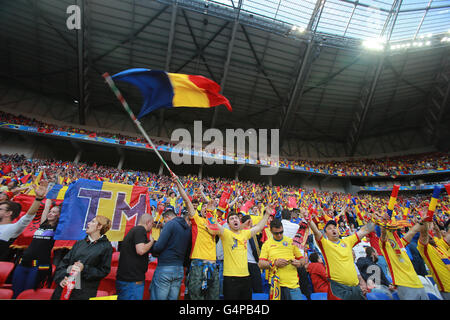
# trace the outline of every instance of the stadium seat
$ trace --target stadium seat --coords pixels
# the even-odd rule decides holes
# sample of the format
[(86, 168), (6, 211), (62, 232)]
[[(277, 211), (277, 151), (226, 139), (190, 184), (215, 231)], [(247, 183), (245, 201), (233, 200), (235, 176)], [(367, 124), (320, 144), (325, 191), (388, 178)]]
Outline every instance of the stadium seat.
[(431, 293), (427, 293), (428, 296), (430, 300), (442, 300), (442, 299)]
[(149, 289), (154, 272), (155, 272), (156, 264), (149, 263), (149, 267), (145, 275), (145, 284), (144, 289), (143, 300), (149, 300), (150, 296), (149, 293)]
[(0, 262), (0, 286), (3, 286), (8, 277), (14, 268), (14, 263), (10, 262)]
[(104, 278), (106, 279), (110, 279), (115, 280), (117, 275), (117, 271), (118, 267), (115, 267), (111, 266), (111, 268), (110, 273)]
[(107, 291), (99, 290), (98, 289), (96, 297), (110, 296), (109, 295), (109, 293)]
[(13, 295), (13, 291), (10, 289), (0, 289), (0, 300), (7, 300), (11, 299)]
[(50, 300), (53, 293), (54, 289), (48, 289), (44, 288), (42, 289), (38, 289), (36, 290), (32, 289), (26, 290), (22, 292), (18, 295), (16, 299), (19, 300)]
[(366, 296), (368, 300), (391, 300), (389, 296), (381, 292), (369, 292), (371, 293), (367, 293)]
[(99, 290), (108, 292), (109, 295), (115, 295), (116, 293), (115, 279), (107, 278), (103, 278), (100, 282), (98, 289)]
[(266, 293), (252, 293), (252, 300), (269, 300), (269, 295)]
[(120, 254), (120, 252), (114, 252), (112, 255), (111, 267), (118, 267), (119, 258)]
[(397, 292), (393, 292), (392, 294), (393, 300), (400, 300), (400, 299)]
[(327, 293), (325, 292), (318, 292), (314, 293), (311, 293), (311, 300), (327, 300)]

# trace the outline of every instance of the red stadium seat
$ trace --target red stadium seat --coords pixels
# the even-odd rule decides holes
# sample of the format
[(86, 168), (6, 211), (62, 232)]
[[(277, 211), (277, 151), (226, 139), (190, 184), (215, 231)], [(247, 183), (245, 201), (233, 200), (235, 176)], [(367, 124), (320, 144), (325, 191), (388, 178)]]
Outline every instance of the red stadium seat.
[(114, 252), (112, 255), (111, 267), (118, 267), (118, 263), (120, 255), (120, 252)]
[(110, 296), (108, 295), (110, 295), (109, 292), (101, 290), (98, 290), (97, 293), (96, 297)]
[(13, 291), (10, 289), (0, 289), (0, 300), (7, 300), (11, 299), (13, 295)]
[(145, 275), (145, 282), (144, 291), (143, 300), (149, 300), (150, 296), (149, 292), (149, 288), (151, 283), (152, 278), (156, 268), (156, 264), (149, 264), (149, 267)]
[(14, 263), (10, 262), (0, 262), (0, 286), (3, 286), (8, 277), (14, 268)]
[(107, 279), (111, 279), (115, 281), (117, 273), (117, 271), (118, 267), (115, 267), (111, 266), (111, 268), (110, 273), (104, 278)]
[(26, 290), (22, 292), (18, 295), (16, 299), (19, 300), (50, 300), (53, 293), (54, 289), (48, 289), (42, 288), (44, 289), (40, 289), (34, 290), (32, 289)]
[(100, 282), (98, 289), (98, 290), (108, 292), (108, 295), (115, 295), (116, 293), (115, 279), (107, 278), (103, 278)]

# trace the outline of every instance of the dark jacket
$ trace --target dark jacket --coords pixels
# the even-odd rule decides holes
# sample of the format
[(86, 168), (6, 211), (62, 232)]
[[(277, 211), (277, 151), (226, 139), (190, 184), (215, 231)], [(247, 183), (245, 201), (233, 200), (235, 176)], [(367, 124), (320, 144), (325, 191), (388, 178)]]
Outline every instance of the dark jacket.
[(54, 280), (57, 286), (53, 294), (52, 299), (59, 299), (62, 292), (62, 288), (59, 284), (64, 278), (64, 277), (69, 275), (67, 271), (68, 267), (79, 261), (84, 265), (81, 275), (80, 289), (74, 289), (71, 294), (70, 299), (73, 300), (86, 300), (97, 295), (97, 290), (101, 280), (109, 274), (111, 267), (111, 263), (113, 248), (105, 235), (93, 243), (88, 242), (88, 237), (82, 240), (77, 241), (71, 249), (60, 262), (55, 271)]
[(371, 258), (366, 256), (367, 257), (360, 257), (356, 262), (356, 264), (360, 272), (361, 277), (366, 281), (368, 280), (370, 276), (376, 276), (375, 271), (376, 273), (375, 269), (371, 270), (367, 268), (370, 266), (374, 267), (379, 269), (378, 270), (380, 277), (380, 282), (379, 284), (387, 286), (389, 286), (390, 282), (387, 279), (381, 267), (374, 262)]
[(183, 217), (176, 217), (165, 224), (157, 241), (153, 245), (151, 251), (152, 255), (158, 256), (158, 266), (183, 266), (183, 262), (185, 261), (186, 254), (189, 254), (188, 250), (191, 239), (191, 231), (189, 226)]

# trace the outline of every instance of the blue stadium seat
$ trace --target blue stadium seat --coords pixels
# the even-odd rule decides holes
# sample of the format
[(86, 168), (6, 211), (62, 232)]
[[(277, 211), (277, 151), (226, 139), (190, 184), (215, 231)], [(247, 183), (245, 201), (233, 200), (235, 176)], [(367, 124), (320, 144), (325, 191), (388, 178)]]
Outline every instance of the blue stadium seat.
[(381, 292), (370, 292), (372, 293), (367, 293), (366, 296), (368, 300), (391, 300), (389, 296)]
[(303, 294), (301, 294), (302, 300), (308, 300), (307, 297)]
[(325, 292), (315, 292), (317, 293), (312, 293), (311, 296), (311, 300), (327, 300), (327, 293)]
[(269, 294), (265, 293), (252, 293), (252, 300), (269, 300)]
[(393, 300), (400, 300), (397, 292), (393, 292), (392, 294)]

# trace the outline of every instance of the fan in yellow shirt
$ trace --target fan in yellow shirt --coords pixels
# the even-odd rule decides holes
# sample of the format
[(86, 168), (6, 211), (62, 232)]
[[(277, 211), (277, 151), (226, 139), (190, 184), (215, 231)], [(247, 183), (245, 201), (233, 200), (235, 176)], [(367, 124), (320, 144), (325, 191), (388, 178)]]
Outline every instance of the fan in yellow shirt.
[[(414, 268), (405, 248), (410, 242), (414, 236), (420, 229), (422, 221), (414, 225), (401, 239), (396, 231), (391, 231), (381, 226), (381, 235), (379, 241), (379, 245), (383, 255), (385, 258), (392, 278), (392, 282), (397, 288), (398, 295), (401, 300), (428, 300), (427, 294)], [(384, 219), (389, 219), (386, 215)]]
[(269, 269), (275, 266), (276, 268), (276, 275), (279, 279), (279, 283), (281, 291), (281, 300), (302, 300), (303, 298), (299, 285), (299, 280), (297, 270), (299, 267), (305, 263), (302, 255), (298, 247), (292, 244), (292, 239), (283, 235), (283, 226), (280, 220), (276, 219), (270, 223), (270, 229), (273, 236), (271, 237), (263, 244), (260, 255), (258, 265), (262, 269)]
[(450, 300), (450, 257), (445, 246), (438, 245), (440, 244), (442, 239), (434, 238), (426, 232), (428, 228), (425, 224), (420, 230), (420, 234), (417, 249), (427, 265), (438, 288), (444, 300)]
[(176, 178), (173, 179), (186, 205), (188, 211), (191, 224), (192, 243), (190, 272), (189, 275), (189, 281), (187, 285), (191, 300), (218, 300), (220, 287), (219, 276), (219, 269), (216, 263), (216, 249), (215, 234), (207, 227), (206, 210), (206, 206), (203, 206), (199, 214), (195, 208), (199, 204), (194, 205), (190, 200), (182, 186)]
[[(365, 298), (359, 285), (359, 281), (354, 261), (352, 248), (365, 236), (374, 230), (375, 226), (373, 222), (369, 222), (358, 231), (348, 237), (340, 238), (336, 221), (332, 219), (328, 220), (324, 228), (324, 233), (326, 237), (320, 232), (315, 223), (303, 208), (302, 215), (307, 218), (308, 224), (312, 231), (316, 241), (323, 255), (327, 270), (330, 284), (327, 296), (328, 300), (364, 300)], [(345, 207), (341, 212), (345, 213)]]
[[(228, 230), (218, 223), (216, 232), (220, 237), (222, 241), (224, 255), (223, 284), (223, 292), (225, 300), (252, 300), (251, 279), (248, 271), (247, 248), (247, 240), (262, 231), (272, 211), (270, 206), (268, 206), (262, 219), (255, 226), (248, 230), (241, 230), (241, 224), (238, 213), (233, 212), (227, 216)], [(214, 202), (209, 202), (207, 210), (213, 210)]]

